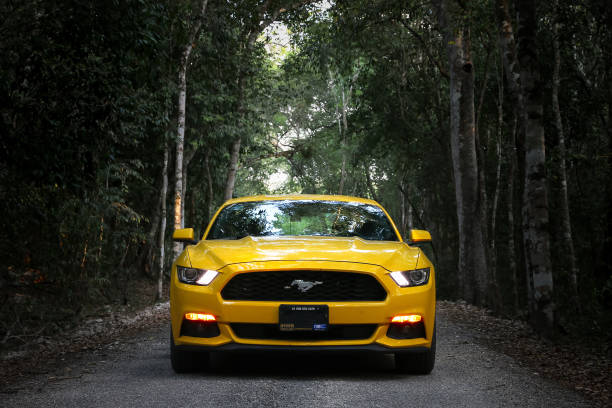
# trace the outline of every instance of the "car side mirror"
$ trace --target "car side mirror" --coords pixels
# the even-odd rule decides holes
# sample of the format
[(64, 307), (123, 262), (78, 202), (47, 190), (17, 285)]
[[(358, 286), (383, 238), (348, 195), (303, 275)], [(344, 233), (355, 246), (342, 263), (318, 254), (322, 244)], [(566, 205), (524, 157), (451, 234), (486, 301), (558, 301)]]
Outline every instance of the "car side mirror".
[(194, 229), (192, 228), (184, 228), (182, 229), (178, 229), (174, 230), (172, 237), (174, 241), (179, 242), (183, 242), (191, 244), (195, 244), (199, 241), (194, 240)]
[(431, 242), (431, 236), (429, 232), (425, 230), (421, 230), (411, 229), (409, 232), (409, 239), (411, 243)]

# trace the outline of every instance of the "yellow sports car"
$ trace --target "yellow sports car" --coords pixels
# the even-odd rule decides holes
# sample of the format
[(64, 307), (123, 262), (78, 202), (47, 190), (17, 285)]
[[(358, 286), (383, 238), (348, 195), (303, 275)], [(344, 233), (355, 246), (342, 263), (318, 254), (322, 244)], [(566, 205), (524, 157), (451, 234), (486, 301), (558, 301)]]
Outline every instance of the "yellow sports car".
[[(176, 373), (206, 368), (212, 351), (253, 350), (364, 351), (394, 353), (397, 370), (427, 375), (433, 369), (435, 358), (435, 277), (433, 265), (421, 250), (404, 242), (386, 211), (376, 201), (348, 196), (291, 195), (245, 197), (228, 201), (217, 211), (199, 242), (194, 240), (194, 231), (190, 228), (175, 230), (173, 240), (190, 243), (172, 265), (170, 293), (171, 331), (171, 363)], [(410, 230), (410, 243), (431, 240), (429, 232), (420, 230)]]

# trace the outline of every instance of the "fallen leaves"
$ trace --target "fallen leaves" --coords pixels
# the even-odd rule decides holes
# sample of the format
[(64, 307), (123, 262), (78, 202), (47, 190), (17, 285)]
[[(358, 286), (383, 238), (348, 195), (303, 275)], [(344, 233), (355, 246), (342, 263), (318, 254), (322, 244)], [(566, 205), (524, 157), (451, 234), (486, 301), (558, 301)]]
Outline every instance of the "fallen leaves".
[(476, 338), (485, 345), (514, 358), (519, 364), (533, 369), (535, 374), (556, 380), (563, 385), (580, 393), (602, 406), (610, 406), (612, 402), (612, 366), (606, 344), (586, 343), (578, 338), (562, 337), (553, 342), (538, 336), (525, 321), (499, 318), (491, 315), (490, 311), (462, 302), (439, 301), (438, 312), (453, 321), (477, 333)]
[[(119, 347), (125, 342), (120, 338), (131, 332), (137, 331), (169, 322), (169, 302), (152, 305), (135, 312), (113, 313), (103, 318), (89, 319), (80, 326), (74, 329), (49, 338), (37, 343), (32, 343), (29, 349), (3, 355), (0, 361), (0, 392), (11, 392), (9, 386), (25, 376), (35, 374), (43, 374), (48, 371), (47, 367), (63, 363), (65, 354), (83, 352), (100, 349), (102, 346)], [(48, 381), (59, 381), (71, 378), (68, 367), (65, 375), (47, 377)]]

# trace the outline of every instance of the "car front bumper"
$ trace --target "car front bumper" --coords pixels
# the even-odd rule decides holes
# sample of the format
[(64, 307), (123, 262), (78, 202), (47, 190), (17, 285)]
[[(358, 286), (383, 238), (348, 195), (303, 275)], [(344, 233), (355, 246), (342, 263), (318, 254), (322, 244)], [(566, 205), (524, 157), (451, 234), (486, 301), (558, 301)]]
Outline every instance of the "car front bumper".
[[(350, 271), (374, 275), (388, 293), (385, 301), (331, 302), (228, 301), (220, 296), (221, 288), (236, 274), (248, 271), (263, 270), (270, 265), (251, 263), (250, 264), (232, 265), (220, 270), (220, 275), (208, 286), (201, 286), (182, 284), (176, 277), (176, 266), (172, 269), (171, 292), (171, 311), (172, 331), (175, 344), (182, 349), (188, 349), (228, 351), (249, 350), (358, 351), (387, 352), (422, 351), (430, 348), (434, 329), (435, 313), (435, 275), (432, 270), (429, 282), (425, 286), (402, 288), (398, 287), (385, 270), (376, 265), (350, 264), (342, 265), (342, 271)], [(329, 305), (329, 325), (351, 325), (366, 324), (377, 325), (372, 335), (367, 338), (352, 340), (288, 340), (241, 338), (232, 330), (231, 323), (278, 324), (280, 304), (307, 305), (312, 303)], [(401, 314), (417, 314), (422, 316), (426, 337), (403, 339), (389, 338), (387, 334), (392, 317)], [(180, 336), (184, 315), (191, 312), (213, 314), (219, 329), (219, 335), (212, 337)], [(339, 268), (337, 263), (323, 261), (313, 261), (307, 267), (331, 270)], [(303, 262), (283, 262), (274, 266), (275, 270), (284, 269), (305, 269)]]

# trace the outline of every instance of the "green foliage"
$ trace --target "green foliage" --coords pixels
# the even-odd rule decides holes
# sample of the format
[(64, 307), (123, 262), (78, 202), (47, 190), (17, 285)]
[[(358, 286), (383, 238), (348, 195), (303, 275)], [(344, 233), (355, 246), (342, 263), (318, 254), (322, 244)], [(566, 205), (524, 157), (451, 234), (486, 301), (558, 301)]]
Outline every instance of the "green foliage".
[(0, 244), (1, 296), (5, 305), (0, 312), (4, 318), (18, 298), (26, 305), (17, 316), (27, 328), (29, 305), (37, 300), (43, 314), (54, 314), (57, 310), (43, 303), (60, 297), (72, 317), (91, 301), (115, 298), (140, 252), (148, 219), (155, 210), (147, 205), (156, 194), (152, 187), (158, 170), (158, 140), (162, 138), (169, 119), (164, 112), (168, 87), (158, 85), (164, 82), (168, 65), (163, 62), (167, 56), (168, 11), (162, 3), (149, 1), (106, 2), (80, 2), (68, 0), (49, 2), (31, 0), (5, 3), (0, 7), (2, 23), (0, 45), (1, 60), (0, 123), (0, 212), (3, 216)]
[[(289, 179), (285, 190), (309, 193), (337, 193), (343, 158), (347, 158), (345, 193), (375, 198), (384, 204), (398, 223), (406, 206), (411, 207), (415, 226), (430, 229), (434, 238), (433, 254), (438, 266), (439, 293), (445, 297), (455, 297), (457, 238), (454, 190), (448, 134), (448, 91), (445, 73), (447, 62), (435, 14), (429, 5), (410, 1), (394, 2), (337, 1), (330, 9), (313, 12), (305, 19), (289, 21), (296, 49), (286, 57), (282, 66), (284, 80), (276, 92), (278, 100), (284, 101), (273, 121), (276, 134), (288, 134), (291, 154), (287, 156)], [(538, 37), (542, 76), (547, 82), (547, 94), (543, 95), (549, 165), (553, 169), (559, 161), (553, 115), (550, 103), (552, 68), (551, 24), (554, 18), (561, 19), (562, 68), (561, 105), (568, 146), (567, 156), (571, 215), (580, 271), (579, 282), (581, 299), (592, 319), (609, 309), (609, 291), (599, 289), (609, 280), (611, 261), (610, 165), (610, 135), (610, 91), (612, 38), (605, 28), (610, 16), (599, 1), (577, 4), (562, 1), (558, 17), (548, 4), (537, 11), (543, 16)], [(475, 77), (476, 110), (481, 156), (479, 160), (484, 169), (490, 222), (493, 197), (497, 193), (495, 242), (498, 249), (497, 266), (505, 310), (512, 310), (514, 279), (518, 279), (519, 305), (526, 299), (520, 234), (521, 201), (522, 175), (520, 167), (514, 182), (515, 199), (507, 199), (507, 176), (512, 152), (521, 153), (520, 136), (516, 147), (508, 142), (513, 127), (512, 102), (504, 80), (497, 40), (499, 27), (489, 2), (473, 2), (458, 15), (470, 29)], [(560, 260), (564, 259), (558, 220), (558, 179), (551, 170), (549, 174), (551, 193), (551, 226), (557, 302), (561, 316), (572, 312), (568, 269)], [(343, 142), (340, 95), (350, 88), (351, 101), (347, 110), (348, 131)], [(513, 277), (509, 268), (507, 240), (514, 240), (519, 276)], [(502, 141), (497, 140), (497, 109), (500, 102), (503, 106)], [(497, 180), (497, 143), (502, 143), (501, 179)], [(508, 205), (514, 205), (514, 225), (508, 225)], [(501, 86), (505, 87), (504, 99), (499, 100), (498, 91)]]
[[(449, 137), (447, 60), (435, 13), (427, 2), (339, 0), (325, 8), (317, 4), (291, 9), (292, 1), (269, 3), (289, 7), (276, 18), (288, 27), (291, 43), (271, 45), (273, 35), (266, 31), (248, 48), (249, 32), (258, 29), (262, 2), (246, 0), (232, 3), (210, 1), (200, 35), (196, 39), (187, 72), (186, 158), (186, 224), (202, 233), (213, 212), (222, 202), (232, 142), (239, 136), (242, 142), (235, 196), (270, 193), (337, 193), (345, 164), (343, 193), (374, 198), (385, 206), (398, 224), (411, 213), (414, 227), (429, 229), (434, 237), (432, 256), (436, 258), (439, 294), (448, 298), (456, 295), (457, 224)], [(201, 4), (197, 0), (57, 1), (26, 0), (0, 3), (0, 212), (2, 219), (0, 274), (1, 317), (18, 314), (34, 318), (33, 298), (62, 299), (65, 316), (80, 310), (82, 303), (127, 297), (120, 289), (129, 274), (151, 276), (157, 237), (163, 148), (175, 145), (178, 64)], [(611, 126), (612, 43), (609, 6), (602, 0), (575, 2), (562, 0), (556, 13), (548, 3), (539, 6), (541, 22), (538, 38), (542, 76), (546, 81), (544, 101), (550, 101), (552, 67), (551, 24), (556, 19), (561, 23), (562, 83), (559, 96), (566, 134), (570, 203), (574, 241), (580, 265), (579, 288), (588, 318), (609, 311), (612, 243)], [(490, 2), (475, 1), (459, 16), (470, 29), (476, 84), (478, 131), (489, 205), (496, 188), (498, 87), (505, 84), (497, 44), (498, 28)], [(520, 267), (520, 231), (508, 222), (507, 172), (514, 146), (507, 141), (513, 126), (512, 101), (507, 91), (503, 96), (502, 171), (495, 238), (498, 251), (498, 275), (505, 307), (511, 309), (512, 298), (507, 241), (515, 234)], [(569, 282), (558, 241), (558, 177), (550, 172), (551, 214), (558, 305), (568, 314)], [(544, 111), (549, 165), (554, 168), (560, 157), (551, 107), (546, 102)], [(520, 178), (515, 179), (515, 224), (520, 223)], [(174, 160), (170, 160), (168, 185), (173, 186)], [(166, 204), (172, 209), (172, 186)]]

